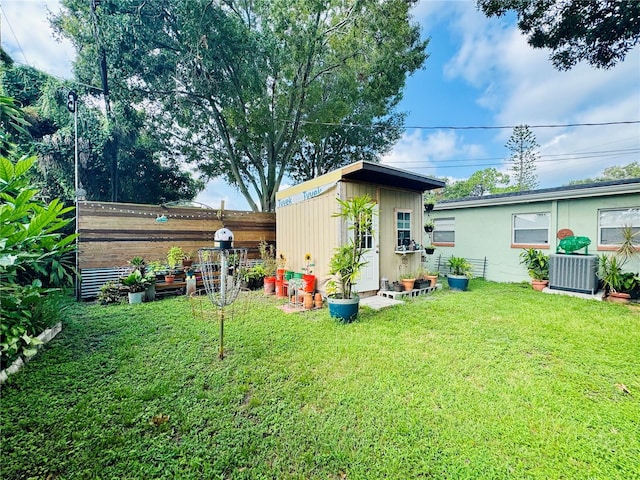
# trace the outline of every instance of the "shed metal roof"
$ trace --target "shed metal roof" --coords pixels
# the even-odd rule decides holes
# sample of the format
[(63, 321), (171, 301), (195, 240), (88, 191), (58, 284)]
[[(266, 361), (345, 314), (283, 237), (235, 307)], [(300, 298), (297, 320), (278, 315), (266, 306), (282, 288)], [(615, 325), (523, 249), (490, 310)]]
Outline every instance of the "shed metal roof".
[(439, 180), (397, 168), (382, 164), (364, 161), (359, 161), (341, 168), (343, 178), (348, 180), (398, 188), (415, 191), (421, 193), (425, 191), (444, 187), (445, 183)]

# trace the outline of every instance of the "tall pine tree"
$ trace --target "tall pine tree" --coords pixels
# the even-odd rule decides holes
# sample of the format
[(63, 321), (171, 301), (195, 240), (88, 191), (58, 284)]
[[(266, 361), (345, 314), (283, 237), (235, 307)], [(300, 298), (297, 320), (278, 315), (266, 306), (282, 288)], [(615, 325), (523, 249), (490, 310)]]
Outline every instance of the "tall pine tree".
[(517, 191), (532, 190), (536, 188), (538, 184), (535, 161), (539, 159), (538, 144), (534, 135), (527, 125), (520, 125), (515, 127), (511, 136), (505, 145), (511, 152), (510, 160), (512, 163), (510, 170), (514, 173), (512, 177), (515, 182)]

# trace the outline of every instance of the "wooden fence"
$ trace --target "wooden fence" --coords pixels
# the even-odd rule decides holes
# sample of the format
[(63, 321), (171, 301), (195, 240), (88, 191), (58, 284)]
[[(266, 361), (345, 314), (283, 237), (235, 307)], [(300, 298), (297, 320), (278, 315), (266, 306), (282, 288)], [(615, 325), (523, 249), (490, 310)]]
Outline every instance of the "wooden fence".
[(234, 232), (234, 248), (247, 248), (249, 257), (254, 259), (259, 257), (258, 246), (261, 238), (275, 245), (275, 213), (270, 213), (224, 210), (224, 206), (217, 210), (204, 208), (146, 205), (117, 203), (80, 201), (77, 208), (79, 239), (79, 270), (123, 266), (133, 257), (140, 256), (148, 261), (159, 260), (162, 264), (166, 263), (166, 254), (170, 247), (179, 246), (186, 252), (197, 252), (198, 248), (214, 246), (214, 232), (224, 226)]

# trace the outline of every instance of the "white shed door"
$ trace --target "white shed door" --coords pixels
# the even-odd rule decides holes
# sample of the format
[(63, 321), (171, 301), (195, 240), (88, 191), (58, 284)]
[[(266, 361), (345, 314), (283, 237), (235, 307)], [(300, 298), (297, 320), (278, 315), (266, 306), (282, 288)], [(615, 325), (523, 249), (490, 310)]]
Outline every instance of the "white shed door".
[(364, 256), (364, 260), (368, 263), (362, 268), (360, 277), (354, 287), (355, 292), (361, 292), (379, 290), (379, 237), (378, 204), (375, 207), (372, 225), (373, 231), (367, 233), (363, 239), (366, 249)]

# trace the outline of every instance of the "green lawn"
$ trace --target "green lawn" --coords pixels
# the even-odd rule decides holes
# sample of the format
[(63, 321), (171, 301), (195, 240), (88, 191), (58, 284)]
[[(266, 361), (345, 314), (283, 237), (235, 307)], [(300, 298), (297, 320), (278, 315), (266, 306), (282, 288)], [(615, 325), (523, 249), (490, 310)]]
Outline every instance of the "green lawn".
[(288, 316), (276, 308), (279, 302), (256, 293), (238, 300), (227, 312), (225, 338), (227, 359), (217, 360), (218, 332), (215, 310), (204, 301), (176, 298), (135, 306), (77, 305), (68, 317), (64, 331), (23, 371), (2, 387), (0, 477), (5, 478), (75, 479), (80, 478), (251, 478), (386, 479), (434, 478), (523, 479), (640, 479), (640, 311), (631, 307), (534, 292), (524, 285), (503, 285), (474, 280), (468, 293), (444, 291), (378, 312), (366, 309), (355, 324), (341, 325), (329, 318), (327, 309)]

